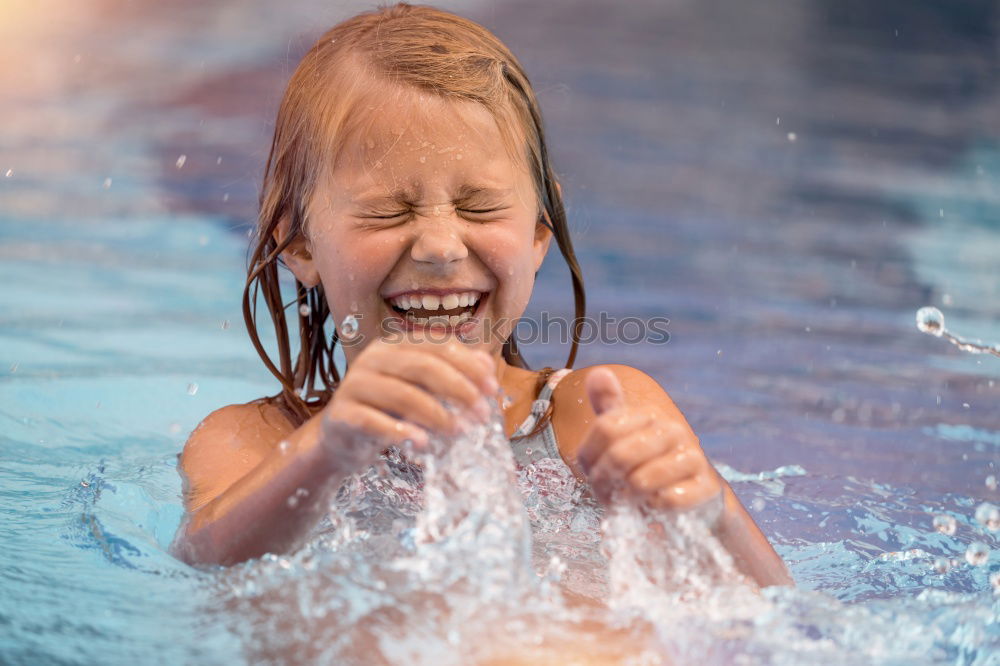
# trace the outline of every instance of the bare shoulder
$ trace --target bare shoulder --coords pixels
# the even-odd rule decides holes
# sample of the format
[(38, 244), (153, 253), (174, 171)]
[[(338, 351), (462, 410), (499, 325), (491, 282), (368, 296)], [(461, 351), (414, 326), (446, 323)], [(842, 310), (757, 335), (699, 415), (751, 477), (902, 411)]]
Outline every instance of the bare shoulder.
[(247, 403), (226, 406), (211, 413), (192, 431), (180, 457), (180, 470), (185, 481), (185, 506), (188, 511), (195, 511), (209, 502), (254, 468), (282, 439), (293, 431), (294, 427), (281, 410), (265, 399)]
[(666, 391), (657, 381), (642, 370), (624, 364), (600, 364), (574, 370), (560, 381), (553, 393), (553, 413), (552, 422), (563, 458), (571, 465), (575, 465), (577, 451), (596, 417), (587, 394), (586, 379), (589, 374), (600, 367), (609, 370), (618, 378), (624, 392), (626, 404), (633, 407), (646, 408), (660, 412), (664, 419), (685, 421), (683, 416)]

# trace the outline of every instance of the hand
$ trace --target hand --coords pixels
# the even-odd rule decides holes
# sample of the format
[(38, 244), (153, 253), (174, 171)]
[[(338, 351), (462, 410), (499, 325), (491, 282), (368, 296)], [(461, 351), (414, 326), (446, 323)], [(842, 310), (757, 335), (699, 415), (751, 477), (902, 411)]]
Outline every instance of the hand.
[(651, 508), (690, 509), (721, 497), (722, 482), (702, 450), (695, 435), (683, 420), (671, 420), (661, 412), (627, 405), (618, 378), (607, 368), (596, 368), (588, 374), (585, 386), (589, 400), (597, 417), (578, 452), (578, 461), (600, 500), (606, 504), (615, 488), (623, 487)]
[[(325, 409), (323, 425), (325, 447), (331, 449), (331, 457), (350, 460), (356, 468), (370, 461), (383, 447), (411, 440), (418, 449), (426, 446), (430, 432), (453, 434), (462, 430), (463, 414), (484, 422), (490, 417), (491, 409), (487, 399), (495, 395), (498, 389), (493, 358), (485, 352), (472, 349), (453, 339), (441, 342), (428, 340), (413, 342), (374, 340), (357, 356)], [(445, 403), (459, 408), (459, 414), (446, 408)], [(357, 443), (365, 443), (360, 452)]]

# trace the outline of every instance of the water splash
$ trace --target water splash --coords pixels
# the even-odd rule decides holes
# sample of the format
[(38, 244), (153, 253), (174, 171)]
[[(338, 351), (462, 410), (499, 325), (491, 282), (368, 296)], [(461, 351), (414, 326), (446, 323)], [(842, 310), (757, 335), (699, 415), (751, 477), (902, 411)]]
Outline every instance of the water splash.
[(935, 307), (928, 306), (919, 309), (916, 314), (916, 326), (922, 332), (938, 337), (943, 337), (963, 351), (976, 354), (990, 354), (1000, 357), (1000, 344), (988, 345), (979, 340), (968, 340), (947, 330), (943, 313)]
[[(815, 591), (773, 588), (759, 592), (746, 583), (712, 531), (719, 506), (678, 514), (652, 512), (620, 495), (606, 512), (561, 460), (544, 459), (517, 469), (496, 406), (490, 424), (469, 426), (463, 435), (432, 440), (426, 451), (388, 448), (377, 463), (343, 484), (309, 544), (288, 556), (269, 556), (223, 572), (218, 583), (251, 661), (363, 664), (603, 663), (702, 664), (898, 663), (958, 649), (972, 656), (989, 654), (994, 616), (976, 595), (921, 596), (912, 602), (845, 604)], [(913, 549), (858, 564), (876, 576), (895, 576), (908, 569), (941, 579), (977, 572), (985, 585), (989, 571)], [(744, 475), (729, 469), (728, 474), (761, 485), (806, 473), (790, 465), (764, 474)], [(927, 633), (921, 620), (933, 607), (941, 630)]]
[(339, 329), (339, 335), (342, 340), (347, 341), (352, 341), (358, 333), (359, 329), (359, 325), (357, 317), (352, 314), (348, 314), (341, 323)]

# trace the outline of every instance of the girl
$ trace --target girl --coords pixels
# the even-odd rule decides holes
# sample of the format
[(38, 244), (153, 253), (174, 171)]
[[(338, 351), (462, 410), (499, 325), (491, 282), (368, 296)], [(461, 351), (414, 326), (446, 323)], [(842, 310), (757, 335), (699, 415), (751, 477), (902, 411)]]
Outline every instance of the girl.
[[(704, 453), (683, 416), (660, 386), (641, 371), (618, 364), (538, 373), (528, 368), (510, 337), (531, 296), (533, 282), (553, 238), (572, 273), (577, 319), (567, 367), (573, 366), (584, 305), (582, 280), (570, 240), (560, 189), (549, 161), (537, 100), (520, 64), (496, 37), (475, 23), (435, 9), (402, 4), (349, 19), (322, 36), (298, 65), (281, 104), (263, 183), (259, 221), (244, 297), (244, 312), (253, 343), (283, 389), (278, 396), (214, 411), (192, 434), (181, 457), (188, 517), (175, 540), (175, 553), (192, 564), (226, 564), (294, 548), (315, 524), (340, 481), (371, 464), (385, 447), (409, 440), (418, 448), (436, 433), (454, 433), (472, 419), (485, 419), (503, 390), (503, 419), (517, 459), (525, 463), (545, 455), (563, 459), (606, 503), (620, 486), (654, 510), (684, 510), (714, 503), (721, 506), (713, 528), (740, 568), (760, 586), (791, 582), (783, 564)], [(279, 258), (296, 277), (299, 341), (294, 361), (279, 286)], [(256, 333), (258, 296), (266, 302), (279, 341), (277, 362), (266, 353)], [(323, 324), (342, 321), (353, 314), (357, 330), (339, 331), (348, 370), (341, 379), (332, 361), (338, 334), (328, 343)]]

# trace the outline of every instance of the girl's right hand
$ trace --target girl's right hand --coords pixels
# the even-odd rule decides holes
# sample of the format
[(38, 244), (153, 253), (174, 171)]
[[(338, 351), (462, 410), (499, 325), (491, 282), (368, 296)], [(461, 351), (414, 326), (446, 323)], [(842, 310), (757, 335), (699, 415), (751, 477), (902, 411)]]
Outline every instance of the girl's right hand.
[(453, 339), (440, 342), (428, 340), (417, 342), (374, 340), (357, 356), (324, 411), (322, 440), (333, 461), (354, 467), (353, 472), (367, 464), (385, 447), (411, 440), (417, 448), (426, 446), (430, 433), (455, 434), (462, 429), (461, 423), (455, 412), (446, 409), (445, 402), (483, 422), (489, 419), (491, 408), (487, 399), (494, 396), (498, 389), (494, 359), (484, 351), (474, 350)]

